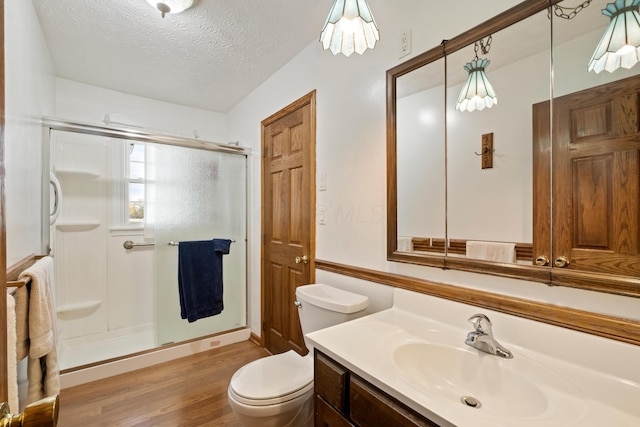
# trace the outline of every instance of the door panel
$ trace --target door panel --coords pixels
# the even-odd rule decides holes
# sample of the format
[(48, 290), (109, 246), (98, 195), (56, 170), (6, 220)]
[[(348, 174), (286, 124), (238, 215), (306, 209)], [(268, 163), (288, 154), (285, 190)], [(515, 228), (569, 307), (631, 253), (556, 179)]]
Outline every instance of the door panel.
[[(299, 286), (313, 282), (314, 276), (313, 256), (315, 243), (314, 215), (315, 211), (315, 156), (315, 92), (312, 93), (263, 121), (263, 181), (262, 197), (263, 203), (263, 329), (265, 345), (272, 353), (279, 353), (293, 349), (302, 354), (306, 353), (295, 302), (295, 290)], [(296, 258), (307, 254), (311, 261), (297, 263)]]

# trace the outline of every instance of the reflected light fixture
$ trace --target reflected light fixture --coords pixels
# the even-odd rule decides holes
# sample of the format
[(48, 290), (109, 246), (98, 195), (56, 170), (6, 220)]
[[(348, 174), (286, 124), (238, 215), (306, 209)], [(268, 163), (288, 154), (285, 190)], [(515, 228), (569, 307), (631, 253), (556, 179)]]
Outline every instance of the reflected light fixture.
[(146, 0), (149, 4), (161, 12), (162, 19), (166, 14), (171, 13), (179, 13), (184, 11), (188, 9), (193, 6), (196, 0)]
[(598, 73), (604, 70), (612, 72), (621, 67), (629, 69), (638, 62), (640, 58), (640, 0), (618, 0), (607, 4), (606, 8), (602, 10), (602, 14), (610, 18), (610, 22), (588, 65), (588, 70)]
[(320, 40), (325, 50), (330, 49), (333, 54), (342, 53), (348, 57), (354, 52), (362, 55), (367, 48), (373, 49), (379, 37), (379, 32), (371, 11), (365, 0), (335, 0), (323, 28), (320, 36)]
[(485, 107), (490, 108), (498, 102), (495, 92), (486, 75), (485, 70), (491, 62), (485, 58), (482, 59), (478, 57), (478, 50), (481, 48), (484, 55), (488, 54), (492, 38), (490, 35), (485, 45), (482, 40), (475, 43), (475, 58), (463, 67), (468, 73), (467, 79), (459, 95), (456, 106), (456, 110), (461, 111), (466, 111), (483, 110)]

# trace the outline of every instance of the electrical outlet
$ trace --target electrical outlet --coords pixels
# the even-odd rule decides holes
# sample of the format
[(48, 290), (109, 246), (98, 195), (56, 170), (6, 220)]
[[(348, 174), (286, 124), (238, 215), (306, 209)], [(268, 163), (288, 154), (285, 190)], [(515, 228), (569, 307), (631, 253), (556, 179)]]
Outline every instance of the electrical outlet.
[(405, 30), (407, 31), (402, 31), (400, 37), (400, 47), (399, 58), (403, 58), (411, 53), (411, 30)]

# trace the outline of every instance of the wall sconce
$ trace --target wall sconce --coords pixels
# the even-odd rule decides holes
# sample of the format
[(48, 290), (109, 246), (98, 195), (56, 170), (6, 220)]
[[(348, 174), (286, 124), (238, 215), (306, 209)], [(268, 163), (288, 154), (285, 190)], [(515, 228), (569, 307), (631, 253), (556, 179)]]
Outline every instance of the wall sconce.
[(603, 15), (610, 17), (610, 22), (588, 65), (588, 71), (599, 73), (604, 70), (612, 72), (621, 67), (629, 69), (639, 61), (640, 53), (640, 0), (616, 0), (615, 2), (607, 4), (606, 8), (601, 11)]
[(488, 54), (493, 37), (489, 36), (487, 40), (486, 45), (482, 40), (475, 42), (475, 58), (463, 67), (469, 74), (457, 100), (456, 109), (459, 111), (466, 111), (483, 110), (485, 107), (490, 108), (498, 102), (497, 97), (493, 88), (486, 75), (485, 70), (491, 62), (487, 59), (481, 59), (477, 56), (479, 48), (484, 55)]
[(373, 49), (379, 37), (379, 32), (366, 0), (335, 0), (323, 28), (320, 36), (320, 40), (325, 50), (330, 49), (333, 54), (342, 53), (348, 57), (354, 52), (362, 55), (367, 48)]
[(168, 13), (179, 13), (190, 8), (195, 4), (196, 0), (146, 0), (149, 4), (161, 12), (162, 19)]

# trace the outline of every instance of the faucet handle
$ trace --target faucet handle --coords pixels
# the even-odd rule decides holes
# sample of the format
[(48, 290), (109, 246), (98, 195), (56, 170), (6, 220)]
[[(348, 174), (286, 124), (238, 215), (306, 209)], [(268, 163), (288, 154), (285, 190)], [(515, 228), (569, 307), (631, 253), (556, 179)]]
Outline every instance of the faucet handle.
[(492, 333), (491, 328), (492, 328), (492, 324), (489, 318), (483, 314), (479, 313), (472, 316), (468, 319), (468, 322), (472, 323), (476, 331), (481, 333), (490, 334)]

